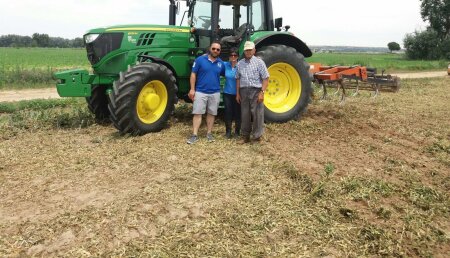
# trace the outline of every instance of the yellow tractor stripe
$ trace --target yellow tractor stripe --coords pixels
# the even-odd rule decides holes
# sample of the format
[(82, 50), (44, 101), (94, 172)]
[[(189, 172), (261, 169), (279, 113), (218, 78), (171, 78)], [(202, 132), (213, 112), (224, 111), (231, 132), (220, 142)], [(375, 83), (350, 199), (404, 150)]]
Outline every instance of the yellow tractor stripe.
[(105, 30), (107, 31), (157, 31), (174, 32), (178, 32), (187, 33), (191, 31), (188, 29), (170, 28), (156, 28), (146, 27), (148, 28), (142, 27), (125, 27), (121, 28), (113, 28)]

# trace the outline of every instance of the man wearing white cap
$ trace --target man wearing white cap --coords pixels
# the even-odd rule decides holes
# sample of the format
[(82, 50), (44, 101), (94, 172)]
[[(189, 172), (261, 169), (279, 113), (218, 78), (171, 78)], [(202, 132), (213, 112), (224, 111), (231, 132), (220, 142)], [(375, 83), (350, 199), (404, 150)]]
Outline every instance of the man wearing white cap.
[(246, 143), (250, 142), (250, 134), (253, 133), (253, 141), (260, 141), (264, 131), (264, 93), (267, 88), (269, 75), (267, 68), (263, 60), (254, 56), (256, 51), (254, 42), (248, 41), (244, 43), (244, 59), (240, 60), (237, 65), (236, 76), (236, 87), (237, 91), (236, 98), (237, 102), (241, 104), (241, 125), (242, 143)]

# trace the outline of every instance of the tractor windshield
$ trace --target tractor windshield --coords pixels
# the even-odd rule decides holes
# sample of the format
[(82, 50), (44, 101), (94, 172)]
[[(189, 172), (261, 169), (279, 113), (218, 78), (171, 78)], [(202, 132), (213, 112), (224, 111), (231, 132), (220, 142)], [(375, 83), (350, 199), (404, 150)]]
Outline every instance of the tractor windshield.
[(268, 25), (265, 23), (266, 19), (265, 14), (264, 5), (262, 2), (262, 0), (252, 0), (252, 14), (253, 12), (252, 20), (252, 24), (254, 28), (256, 31), (261, 30), (267, 30), (266, 26)]
[[(248, 1), (246, 0), (220, 0), (219, 3), (219, 29), (231, 29), (235, 30), (243, 25), (248, 23), (247, 11)], [(214, 0), (196, 0), (191, 8), (193, 8), (193, 12), (190, 13), (190, 25), (198, 29), (212, 30), (211, 26), (212, 24), (212, 13), (213, 7), (212, 7)], [(265, 19), (266, 21), (264, 6), (264, 0), (251, 0), (252, 8), (252, 22), (254, 30), (266, 30)]]
[(196, 32), (199, 47), (207, 47), (212, 40), (218, 40), (228, 45), (229, 47), (236, 46), (244, 39), (255, 31), (268, 30), (266, 12), (266, 0), (194, 0), (190, 6), (188, 14), (189, 20), (189, 25), (197, 29)]
[(195, 6), (193, 14), (191, 20), (191, 26), (196, 27), (194, 28), (202, 29), (211, 30), (211, 12), (212, 8), (211, 4), (211, 0), (198, 0), (195, 2)]

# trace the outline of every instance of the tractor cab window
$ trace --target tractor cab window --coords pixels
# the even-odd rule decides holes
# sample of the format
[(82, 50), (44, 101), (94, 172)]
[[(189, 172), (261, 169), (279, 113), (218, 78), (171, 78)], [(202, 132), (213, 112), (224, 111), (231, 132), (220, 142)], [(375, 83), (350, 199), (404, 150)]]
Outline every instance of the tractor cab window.
[(252, 7), (253, 17), (252, 22), (254, 29), (254, 30), (258, 31), (259, 30), (267, 30), (266, 27), (266, 25), (264, 21), (266, 20), (264, 6), (261, 0), (253, 0), (252, 3)]
[[(243, 39), (246, 35), (247, 30), (250, 21), (252, 22), (251, 31), (256, 31), (267, 30), (265, 4), (265, 0), (195, 0), (189, 11), (189, 25), (197, 29), (196, 36), (198, 48), (207, 48), (212, 40), (219, 40), (230, 47), (236, 47)], [(252, 12), (251, 20), (248, 16), (248, 11), (250, 5)], [(218, 23), (216, 28), (212, 28), (213, 21)], [(219, 17), (210, 17), (214, 14)]]
[[(266, 20), (264, 7), (263, 2), (262, 0), (253, 0), (252, 3), (252, 12), (253, 14), (252, 19), (252, 23), (254, 30), (258, 31), (259, 30), (267, 30), (266, 25), (264, 21)], [(247, 6), (245, 5), (241, 5), (240, 8), (240, 12), (239, 27), (243, 27), (248, 23), (247, 14)]]
[(241, 27), (243, 25), (248, 23), (247, 16), (247, 6), (243, 5), (240, 6), (240, 10), (239, 27)]
[[(225, 29), (233, 29), (235, 30), (248, 23), (247, 10), (247, 4), (235, 5), (234, 6), (233, 1), (225, 1), (220, 5), (219, 24), (220, 28)], [(190, 23), (194, 27), (198, 29), (211, 30), (211, 25), (212, 21), (211, 17), (212, 3), (213, 0), (197, 0), (195, 3), (195, 7), (193, 11)], [(252, 22), (254, 30), (267, 30), (264, 4), (264, 0), (252, 0)], [(239, 9), (237, 17), (235, 16), (236, 12), (235, 8)]]
[(219, 21), (219, 25), (221, 29), (233, 29), (233, 6), (231, 5), (221, 5), (220, 8)]
[(211, 30), (211, 0), (197, 0), (195, 6), (194, 12), (192, 17), (191, 20), (193, 27), (200, 29)]

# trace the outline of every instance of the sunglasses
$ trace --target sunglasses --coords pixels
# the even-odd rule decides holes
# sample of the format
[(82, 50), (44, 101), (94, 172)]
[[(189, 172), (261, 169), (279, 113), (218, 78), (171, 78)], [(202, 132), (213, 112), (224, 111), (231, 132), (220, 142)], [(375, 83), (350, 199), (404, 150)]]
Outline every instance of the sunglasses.
[(239, 56), (236, 54), (231, 54), (230, 56), (235, 57)]
[(210, 48), (214, 51), (220, 52), (222, 50), (219, 48)]

